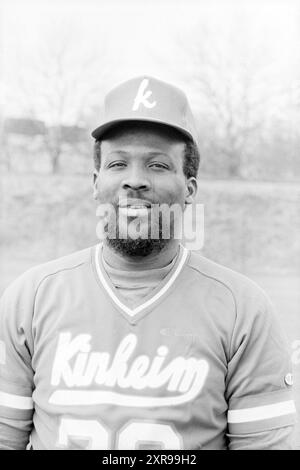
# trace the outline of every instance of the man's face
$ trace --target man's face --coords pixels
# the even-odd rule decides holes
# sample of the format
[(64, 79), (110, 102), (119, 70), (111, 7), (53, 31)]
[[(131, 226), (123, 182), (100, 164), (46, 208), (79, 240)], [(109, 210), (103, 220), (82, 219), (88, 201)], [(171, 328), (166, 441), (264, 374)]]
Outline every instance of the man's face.
[[(135, 256), (145, 256), (155, 251), (160, 251), (170, 240), (174, 234), (174, 218), (178, 217), (178, 208), (183, 213), (186, 203), (190, 203), (196, 189), (196, 183), (195, 178), (187, 179), (183, 172), (183, 164), (185, 145), (183, 141), (161, 129), (146, 128), (142, 126), (121, 131), (101, 143), (101, 164), (99, 172), (95, 174), (95, 196), (100, 204), (111, 205), (112, 210), (108, 216), (107, 223), (109, 227), (107, 242), (116, 250), (124, 254)], [(169, 225), (169, 237), (166, 230), (162, 234), (162, 213), (158, 218), (159, 208), (176, 207), (177, 213), (169, 218), (163, 216), (163, 223)]]

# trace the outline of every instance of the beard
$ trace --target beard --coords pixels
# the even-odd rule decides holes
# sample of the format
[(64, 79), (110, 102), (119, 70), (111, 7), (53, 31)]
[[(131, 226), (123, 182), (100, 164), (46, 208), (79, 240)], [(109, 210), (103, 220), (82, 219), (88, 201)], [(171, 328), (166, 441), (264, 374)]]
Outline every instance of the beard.
[(145, 257), (151, 254), (157, 254), (162, 251), (169, 242), (169, 240), (159, 239), (144, 239), (140, 238), (136, 239), (123, 239), (119, 238), (113, 239), (107, 238), (107, 245), (115, 251), (125, 256), (136, 257)]
[[(120, 223), (118, 207), (116, 208), (117, 216), (116, 218), (107, 222), (104, 228), (106, 235), (106, 244), (116, 252), (124, 256), (135, 257), (145, 257), (151, 254), (158, 254), (167, 246), (174, 237), (174, 216), (169, 220), (167, 226), (163, 219), (162, 212), (156, 213), (156, 218), (150, 211), (147, 220), (139, 221), (138, 219), (134, 219), (129, 222), (127, 220)], [(134, 224), (135, 228), (139, 227), (140, 230), (130, 234), (130, 230), (127, 229)]]

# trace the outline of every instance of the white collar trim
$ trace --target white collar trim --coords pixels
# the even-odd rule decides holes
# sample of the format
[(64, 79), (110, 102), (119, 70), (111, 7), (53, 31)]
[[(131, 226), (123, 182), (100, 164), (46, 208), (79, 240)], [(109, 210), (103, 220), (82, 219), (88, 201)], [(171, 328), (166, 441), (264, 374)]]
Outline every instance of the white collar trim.
[(144, 303), (133, 309), (131, 309), (122, 302), (120, 300), (113, 291), (104, 276), (100, 268), (99, 262), (100, 256), (100, 251), (102, 247), (102, 242), (96, 246), (95, 255), (95, 264), (97, 273), (102, 284), (105, 289), (109, 295), (116, 304), (120, 308), (127, 314), (132, 317), (139, 313), (148, 307), (153, 303), (159, 299), (169, 288), (173, 284), (175, 280), (178, 276), (182, 269), (184, 265), (188, 255), (188, 251), (184, 246), (183, 248), (180, 261), (177, 266), (175, 270), (168, 281), (154, 296), (149, 299)]

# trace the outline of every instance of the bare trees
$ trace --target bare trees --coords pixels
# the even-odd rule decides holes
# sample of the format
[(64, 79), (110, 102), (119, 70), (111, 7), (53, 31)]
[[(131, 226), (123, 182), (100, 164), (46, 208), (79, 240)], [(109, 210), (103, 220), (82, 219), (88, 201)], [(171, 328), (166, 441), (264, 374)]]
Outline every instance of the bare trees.
[[(39, 46), (34, 53), (22, 55), (22, 51), (19, 51), (19, 56), (20, 72), (16, 78), (17, 83), (13, 85), (15, 91), (13, 99), (18, 102), (18, 107), (28, 119), (39, 119), (45, 122), (45, 131), (43, 135), (43, 141), (44, 149), (49, 156), (52, 172), (56, 174), (59, 170), (61, 157), (66, 147), (76, 150), (79, 142), (85, 139), (86, 135), (84, 128), (87, 119), (92, 110), (95, 91), (99, 89), (104, 76), (103, 70), (100, 66), (105, 53), (102, 46), (99, 62), (99, 51), (94, 47), (88, 47), (77, 31), (60, 22), (52, 27), (43, 37)], [(72, 139), (67, 138), (72, 131)]]
[(255, 165), (257, 170), (257, 149), (266, 133), (272, 132), (268, 128), (270, 121), (275, 120), (273, 114), (278, 102), (282, 102), (282, 98), (286, 90), (276, 77), (277, 70), (271, 62), (268, 56), (267, 44), (261, 42), (261, 30), (259, 35), (260, 42), (256, 41), (256, 35), (251, 23), (247, 23), (245, 15), (237, 16), (227, 28), (215, 30), (199, 22), (197, 30), (192, 31), (188, 39), (180, 40), (178, 49), (182, 55), (182, 60), (188, 64), (181, 72), (184, 81), (188, 83), (194, 104), (194, 108), (198, 116), (198, 123), (201, 143), (204, 147), (204, 152), (207, 156), (206, 169), (209, 173), (218, 174), (218, 167), (221, 174), (233, 177), (250, 177)]

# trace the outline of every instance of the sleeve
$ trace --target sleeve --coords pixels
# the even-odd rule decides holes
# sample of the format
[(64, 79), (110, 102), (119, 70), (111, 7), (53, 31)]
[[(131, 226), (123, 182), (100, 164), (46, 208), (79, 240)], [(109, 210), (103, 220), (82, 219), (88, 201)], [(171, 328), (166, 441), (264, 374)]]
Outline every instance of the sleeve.
[[(232, 337), (230, 357), (226, 382), (226, 397), (228, 404), (228, 428), (229, 448), (240, 449), (245, 448), (250, 449), (289, 448), (294, 424), (296, 420), (296, 411), (292, 393), (292, 375), (291, 364), (286, 340), (279, 325), (271, 302), (263, 292), (250, 290), (242, 303), (237, 304), (237, 318)], [(285, 431), (277, 431), (287, 426)]]
[(31, 318), (28, 314), (31, 310), (29, 301), (26, 291), (20, 293), (20, 282), (16, 282), (5, 291), (0, 301), (0, 449), (25, 449), (28, 443), (32, 425), (33, 407), (32, 392), (33, 394), (33, 371), (31, 365), (31, 349), (30, 326)]
[(275, 429), (268, 431), (260, 432), (241, 435), (228, 435), (229, 441), (229, 450), (293, 450), (292, 438), (294, 426), (284, 426), (286, 427)]

